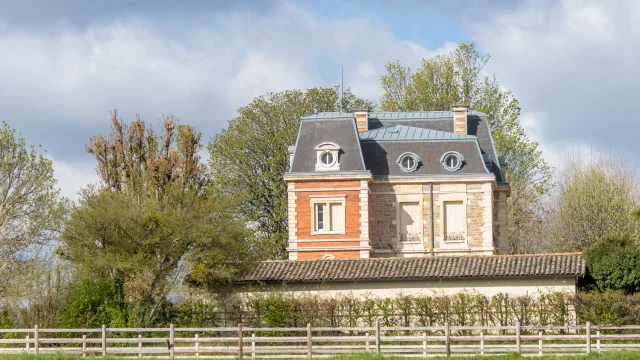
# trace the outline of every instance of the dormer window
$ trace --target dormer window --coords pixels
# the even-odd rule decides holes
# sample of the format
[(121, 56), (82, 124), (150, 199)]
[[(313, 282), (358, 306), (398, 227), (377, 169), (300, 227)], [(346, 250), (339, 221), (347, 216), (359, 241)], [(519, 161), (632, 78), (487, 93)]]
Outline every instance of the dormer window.
[(442, 156), (440, 160), (444, 168), (449, 171), (456, 171), (460, 169), (464, 160), (463, 156), (459, 152), (451, 151), (446, 153)]
[(340, 146), (335, 143), (331, 142), (325, 142), (320, 144), (315, 148), (316, 152), (316, 162), (315, 171), (335, 171), (340, 170), (339, 158), (340, 152)]
[(421, 160), (417, 155), (413, 153), (407, 152), (400, 155), (396, 161), (400, 167), (402, 172), (412, 172), (416, 171)]

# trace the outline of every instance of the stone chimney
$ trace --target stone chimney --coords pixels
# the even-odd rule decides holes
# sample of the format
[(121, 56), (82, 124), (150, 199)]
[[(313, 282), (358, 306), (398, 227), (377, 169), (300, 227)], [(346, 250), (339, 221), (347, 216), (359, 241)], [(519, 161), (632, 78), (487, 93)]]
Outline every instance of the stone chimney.
[(458, 105), (453, 105), (452, 110), (454, 114), (453, 116), (454, 124), (454, 131), (456, 134), (467, 135), (468, 133), (467, 114), (468, 106), (464, 104), (456, 104)]
[(355, 118), (357, 130), (359, 132), (363, 132), (368, 130), (369, 110), (367, 109), (360, 109), (354, 111)]

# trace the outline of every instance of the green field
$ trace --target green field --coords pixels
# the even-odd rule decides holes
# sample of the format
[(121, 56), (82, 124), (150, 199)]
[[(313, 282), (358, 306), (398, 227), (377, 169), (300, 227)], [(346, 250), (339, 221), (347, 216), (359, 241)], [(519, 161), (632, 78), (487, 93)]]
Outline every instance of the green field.
[[(640, 352), (611, 352), (602, 354), (594, 353), (590, 355), (576, 356), (545, 356), (539, 357), (535, 356), (527, 358), (536, 359), (591, 359), (614, 360), (623, 360), (640, 359)], [(76, 360), (83, 358), (78, 355), (57, 354), (55, 355), (21, 355), (0, 355), (0, 360)], [(396, 357), (385, 357), (372, 354), (346, 354), (330, 358), (333, 360), (399, 360), (408, 358)], [(519, 355), (515, 353), (511, 355), (488, 357), (452, 357), (448, 359), (497, 359), (501, 360), (520, 359), (526, 358)], [(99, 356), (94, 357), (90, 356), (90, 358), (109, 360), (120, 360), (124, 357), (109, 356), (104, 358)], [(447, 359), (445, 358), (429, 358), (432, 359)], [(154, 359), (152, 358), (144, 358), (147, 359)]]

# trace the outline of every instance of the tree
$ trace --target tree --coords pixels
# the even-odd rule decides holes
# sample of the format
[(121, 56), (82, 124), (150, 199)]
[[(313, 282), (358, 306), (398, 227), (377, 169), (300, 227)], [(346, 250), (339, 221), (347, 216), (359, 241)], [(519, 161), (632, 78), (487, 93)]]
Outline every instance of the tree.
[(192, 127), (181, 125), (172, 117), (164, 117), (162, 134), (158, 136), (138, 118), (129, 125), (125, 124), (114, 111), (112, 115), (112, 132), (106, 137), (94, 136), (86, 148), (98, 161), (97, 171), (101, 181), (100, 185), (83, 189), (78, 203), (73, 210), (63, 234), (59, 253), (71, 261), (84, 276), (97, 284), (103, 284), (105, 279), (113, 286), (111, 303), (116, 309), (105, 319), (119, 326), (146, 326), (153, 323), (169, 295), (188, 273), (197, 270), (196, 283), (204, 286), (234, 279), (241, 274), (253, 257), (253, 247), (245, 227), (234, 217), (233, 204), (211, 191), (210, 179), (205, 165), (201, 164), (198, 153), (201, 147), (199, 133)]
[(473, 44), (463, 44), (450, 53), (422, 60), (420, 67), (414, 72), (408, 67), (401, 65), (399, 61), (391, 62), (386, 65), (387, 73), (380, 78), (384, 91), (379, 102), (382, 111), (449, 111), (454, 104), (463, 103), (476, 110), (487, 114), (492, 137), (499, 157), (505, 157), (508, 163), (505, 173), (506, 179), (511, 186), (511, 196), (508, 201), (509, 217), (509, 240), (511, 253), (525, 253), (539, 250), (539, 244), (535, 239), (539, 238), (541, 220), (545, 214), (544, 199), (552, 187), (552, 171), (545, 161), (537, 143), (527, 137), (519, 121), (520, 111), (519, 103), (511, 92), (502, 90), (496, 78), (481, 75), (483, 68), (489, 59), (488, 55), (480, 55)]
[(599, 153), (585, 154), (577, 150), (567, 155), (561, 168), (557, 193), (553, 200), (551, 213), (547, 222), (547, 234), (550, 248), (557, 251), (582, 251), (607, 238), (619, 239), (624, 238), (637, 242), (640, 240), (640, 224), (633, 219), (632, 210), (638, 205), (634, 199), (637, 192), (636, 178), (632, 167), (622, 165), (626, 163), (622, 157), (611, 153)]
[(210, 165), (217, 185), (226, 194), (238, 196), (241, 214), (258, 234), (268, 257), (277, 259), (286, 257), (287, 235), (287, 192), (283, 177), (289, 166), (287, 146), (295, 144), (301, 116), (309, 113), (341, 110), (348, 111), (358, 108), (374, 108), (371, 103), (355, 96), (347, 89), (341, 99), (338, 87), (333, 88), (315, 88), (304, 91), (292, 90), (269, 94), (255, 98), (250, 104), (239, 109), (239, 116), (229, 122), (228, 128), (214, 136), (208, 146), (210, 157)]
[(59, 190), (55, 188), (56, 182), (53, 173), (52, 162), (32, 146), (28, 147), (24, 138), (18, 136), (15, 131), (3, 122), (0, 132), (0, 280), (0, 287), (3, 280), (7, 280), (9, 273), (13, 272), (14, 268), (26, 255), (25, 251), (31, 246), (55, 238), (60, 228), (61, 221), (64, 214), (64, 202), (59, 199)]
[(593, 284), (595, 288), (602, 291), (613, 290), (620, 290), (626, 293), (632, 293), (640, 291), (640, 251), (635, 240), (631, 240), (628, 236), (619, 237), (611, 236), (594, 244), (588, 248), (585, 254), (589, 275), (593, 280)]

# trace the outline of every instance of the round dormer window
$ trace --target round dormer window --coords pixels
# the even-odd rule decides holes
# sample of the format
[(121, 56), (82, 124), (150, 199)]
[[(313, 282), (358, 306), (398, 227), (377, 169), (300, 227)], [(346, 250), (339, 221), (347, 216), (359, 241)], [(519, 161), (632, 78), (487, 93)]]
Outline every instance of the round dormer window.
[(420, 160), (418, 156), (412, 153), (404, 153), (397, 159), (397, 163), (398, 163), (402, 171), (407, 172), (412, 172), (417, 170)]
[(322, 153), (320, 158), (321, 160), (322, 165), (326, 167), (330, 167), (334, 165), (336, 158), (332, 152), (327, 151)]
[(443, 165), (444, 168), (449, 171), (456, 171), (460, 169), (462, 165), (463, 160), (464, 160), (461, 154), (457, 152), (447, 152), (442, 156), (441, 161)]

